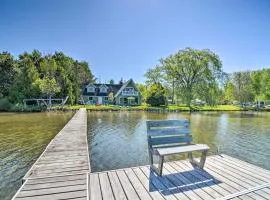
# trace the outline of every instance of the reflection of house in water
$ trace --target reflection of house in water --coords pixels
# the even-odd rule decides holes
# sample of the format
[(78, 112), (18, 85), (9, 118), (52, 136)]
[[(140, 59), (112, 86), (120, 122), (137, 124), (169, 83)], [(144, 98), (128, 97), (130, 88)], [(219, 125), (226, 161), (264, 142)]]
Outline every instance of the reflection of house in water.
[[(89, 84), (84, 88), (82, 98), (83, 96), (83, 99), (86, 104), (90, 104), (99, 105), (113, 103), (119, 105), (140, 105), (141, 103), (141, 97), (139, 92), (133, 80), (131, 78), (130, 80), (126, 82), (123, 84), (97, 84), (93, 83)], [(114, 101), (110, 102), (112, 96)]]

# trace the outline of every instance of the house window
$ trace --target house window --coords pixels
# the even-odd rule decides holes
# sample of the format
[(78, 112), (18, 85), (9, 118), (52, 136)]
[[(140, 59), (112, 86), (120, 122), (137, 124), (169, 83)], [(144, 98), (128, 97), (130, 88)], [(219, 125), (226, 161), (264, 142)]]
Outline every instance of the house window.
[(93, 87), (88, 87), (87, 90), (87, 92), (95, 92), (95, 88)]
[(108, 98), (109, 97), (104, 97), (104, 101), (105, 99), (107, 102)]
[(93, 97), (89, 97), (90, 102), (92, 99), (93, 101)]
[(105, 93), (107, 92), (107, 89), (105, 87), (101, 87), (103, 88), (100, 88), (100, 92)]

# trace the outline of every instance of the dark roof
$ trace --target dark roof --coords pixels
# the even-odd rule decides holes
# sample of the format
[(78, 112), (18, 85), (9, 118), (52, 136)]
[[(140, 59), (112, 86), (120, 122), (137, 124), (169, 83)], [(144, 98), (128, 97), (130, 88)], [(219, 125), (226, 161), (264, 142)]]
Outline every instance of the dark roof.
[[(83, 91), (83, 95), (94, 96), (108, 96), (111, 92), (115, 95), (123, 85), (124, 84), (99, 84), (93, 83), (92, 85), (94, 85), (96, 87), (95, 92), (87, 92), (87, 87), (88, 85), (86, 86), (85, 87)], [(100, 89), (98, 88), (102, 85), (106, 85), (108, 88), (107, 93), (100, 93)], [(90, 85), (92, 84), (88, 84)]]
[[(83, 95), (92, 96), (107, 96), (112, 92), (115, 97), (117, 97), (122, 91), (125, 88), (130, 84), (135, 88), (137, 89), (135, 84), (133, 80), (131, 79), (129, 79), (129, 80), (122, 84), (105, 84), (97, 83), (99, 84), (93, 83), (86, 85), (83, 91)], [(100, 91), (99, 87), (101, 86), (104, 85), (108, 87), (108, 92), (106, 93), (100, 93)], [(95, 88), (95, 92), (87, 92), (87, 86), (89, 85), (93, 85), (97, 88)]]

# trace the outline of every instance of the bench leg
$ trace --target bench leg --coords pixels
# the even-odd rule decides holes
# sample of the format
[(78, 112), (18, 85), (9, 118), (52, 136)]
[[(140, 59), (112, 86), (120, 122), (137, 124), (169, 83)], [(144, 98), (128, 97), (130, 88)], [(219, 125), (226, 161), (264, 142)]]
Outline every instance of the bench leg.
[(200, 168), (203, 169), (206, 159), (207, 151), (203, 151), (200, 159), (200, 162), (197, 162), (197, 161), (193, 159), (192, 154), (193, 153), (188, 153), (189, 160), (192, 165), (196, 165), (195, 166)]
[(152, 169), (157, 175), (162, 176), (162, 172), (164, 159), (164, 156), (159, 156), (159, 160), (157, 168), (153, 163), (150, 165), (150, 169)]
[(203, 151), (201, 157), (199, 165), (200, 168), (203, 169), (206, 159), (207, 151)]
[(164, 160), (164, 156), (159, 156), (159, 160), (158, 171), (158, 175), (161, 176), (162, 176), (163, 164)]
[(188, 157), (190, 162), (191, 162), (192, 164), (193, 160), (192, 152), (190, 152), (189, 154), (188, 152)]
[(149, 161), (151, 166), (153, 166), (153, 154), (150, 148), (148, 148)]

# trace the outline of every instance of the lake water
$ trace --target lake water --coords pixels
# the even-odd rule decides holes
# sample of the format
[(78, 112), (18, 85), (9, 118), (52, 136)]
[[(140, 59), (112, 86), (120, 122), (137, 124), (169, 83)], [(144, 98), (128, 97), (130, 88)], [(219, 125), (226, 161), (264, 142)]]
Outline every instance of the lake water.
[(53, 137), (57, 134), (73, 115), (73, 113), (61, 113), (52, 112), (48, 113), (25, 113), (21, 114), (15, 113), (0, 113), (0, 200), (9, 200), (14, 195), (21, 185), (22, 178), (46, 147)]
[[(220, 112), (186, 113), (174, 113), (164, 114), (137, 112), (88, 112), (88, 139), (92, 172), (128, 167), (148, 164), (148, 157), (146, 131), (146, 120), (161, 119), (175, 119), (182, 118), (189, 119), (194, 143), (204, 143), (209, 145), (211, 149), (210, 154), (214, 154), (218, 145), (223, 153), (230, 155), (260, 166), (270, 170), (270, 113), (228, 112), (224, 113)], [(168, 159), (176, 159), (180, 156), (175, 156)]]
[[(184, 118), (190, 120), (193, 139), (195, 143), (207, 143), (211, 148), (210, 154), (214, 153), (217, 146), (221, 146), (224, 153), (237, 157), (270, 170), (270, 113), (213, 112), (193, 113), (174, 113), (164, 114), (137, 112), (88, 112), (88, 138), (92, 171), (98, 171), (114, 169), (148, 164), (147, 142), (145, 121), (148, 119), (173, 119)], [(12, 197), (21, 185), (21, 180), (24, 175), (29, 169), (51, 140), (68, 121), (72, 117), (73, 113), (52, 113), (29, 113), (25, 114), (5, 113), (0, 113), (0, 200), (8, 200)], [(179, 157), (177, 156), (170, 159), (176, 159)]]

